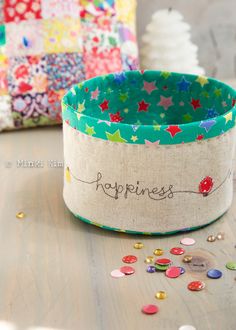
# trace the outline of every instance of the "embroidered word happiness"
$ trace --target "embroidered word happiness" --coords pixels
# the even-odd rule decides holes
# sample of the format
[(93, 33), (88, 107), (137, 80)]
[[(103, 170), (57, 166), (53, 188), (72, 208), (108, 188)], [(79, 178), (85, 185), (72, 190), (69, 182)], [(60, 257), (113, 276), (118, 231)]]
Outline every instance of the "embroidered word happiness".
[(194, 194), (199, 194), (205, 197), (213, 193), (221, 187), (231, 175), (231, 170), (227, 174), (227, 175), (223, 181), (216, 187), (208, 193), (204, 195), (201, 191), (183, 190), (174, 190), (174, 186), (170, 184), (166, 186), (161, 186), (147, 187), (143, 186), (141, 182), (137, 180), (135, 184), (130, 183), (126, 183), (122, 184), (117, 182), (111, 183), (103, 181), (103, 176), (101, 172), (98, 172), (95, 180), (91, 181), (85, 181), (80, 179), (76, 177), (70, 172), (71, 175), (75, 180), (88, 185), (94, 185), (96, 191), (101, 191), (108, 196), (113, 199), (118, 200), (119, 198), (123, 198), (128, 199), (131, 195), (142, 196), (146, 196), (150, 199), (157, 201), (163, 200), (167, 198), (169, 199), (173, 198), (175, 194), (181, 193)]

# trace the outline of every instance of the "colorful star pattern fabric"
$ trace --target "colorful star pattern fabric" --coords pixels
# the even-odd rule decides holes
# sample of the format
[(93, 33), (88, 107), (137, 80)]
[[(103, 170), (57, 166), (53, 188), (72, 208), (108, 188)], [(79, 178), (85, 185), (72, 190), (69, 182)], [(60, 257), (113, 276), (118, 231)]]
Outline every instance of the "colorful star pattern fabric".
[[(213, 79), (174, 73), (166, 73), (151, 71), (132, 71), (111, 74), (89, 80), (74, 86), (62, 100), (64, 123), (92, 137), (119, 143), (142, 144), (159, 148), (163, 145), (179, 144), (193, 142), (200, 143), (204, 140), (218, 136), (231, 129), (235, 126), (236, 114), (236, 90)], [(15, 99), (16, 106), (21, 107), (21, 100)]]
[(154, 91), (158, 89), (157, 88), (155, 84), (155, 82), (152, 82), (144, 81), (144, 84), (143, 89), (149, 94), (150, 94)]
[(173, 106), (172, 97), (168, 97), (160, 96), (161, 99), (159, 103), (157, 104), (160, 106), (161, 106), (166, 110), (168, 110), (170, 106), (171, 108), (172, 104)]
[[(117, 88), (125, 83), (126, 79), (125, 71), (138, 70), (138, 51), (135, 28), (136, 0), (125, 1), (121, 0), (0, 0), (0, 131), (4, 130), (56, 124), (61, 123), (61, 99), (72, 86), (90, 78), (111, 73), (117, 73), (112, 76)], [(95, 86), (94, 89), (89, 89), (86, 94), (92, 102), (102, 101), (100, 97), (100, 86)], [(80, 100), (76, 106), (77, 112), (84, 113), (87, 104), (83, 108), (83, 100)], [(129, 101), (126, 91), (121, 91), (120, 100), (125, 104)], [(105, 104), (102, 111), (111, 111)], [(107, 85), (107, 95), (112, 91)], [(110, 112), (107, 119), (110, 120)]]
[(143, 100), (137, 104), (139, 104), (138, 110), (139, 112), (144, 111), (144, 112), (148, 111), (149, 103), (147, 103)]

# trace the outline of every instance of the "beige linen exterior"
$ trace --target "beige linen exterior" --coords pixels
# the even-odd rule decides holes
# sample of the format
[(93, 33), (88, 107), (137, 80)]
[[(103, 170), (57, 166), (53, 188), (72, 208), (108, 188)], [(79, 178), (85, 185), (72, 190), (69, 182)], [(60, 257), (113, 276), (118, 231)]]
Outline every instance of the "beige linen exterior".
[[(124, 230), (130, 230), (144, 232), (167, 232), (206, 224), (218, 218), (230, 207), (233, 193), (232, 178), (233, 161), (235, 141), (235, 128), (216, 138), (179, 145), (158, 146), (136, 145), (110, 142), (84, 135), (64, 123), (64, 153), (65, 167), (69, 167), (71, 175), (71, 182), (64, 181), (64, 199), (67, 206), (73, 213), (89, 220), (106, 226), (118, 228)], [(118, 194), (118, 199), (111, 198), (107, 194), (115, 196), (115, 192), (104, 183), (110, 183), (113, 187), (116, 182), (125, 188), (126, 184), (135, 186), (138, 180), (139, 189), (148, 187), (151, 191), (154, 187), (163, 188), (167, 192), (162, 195), (167, 198), (158, 201), (150, 199), (146, 189), (143, 196), (128, 192), (126, 198), (124, 191)], [(211, 176), (214, 181), (213, 189), (222, 184), (216, 191), (206, 197), (193, 193), (175, 193), (172, 198), (168, 198), (169, 185), (173, 186), (172, 191), (191, 191), (198, 192), (199, 182), (207, 176)], [(98, 173), (101, 173), (102, 177), (99, 183), (88, 184), (77, 180), (91, 182), (96, 180)], [(154, 199), (162, 196), (153, 194)]]

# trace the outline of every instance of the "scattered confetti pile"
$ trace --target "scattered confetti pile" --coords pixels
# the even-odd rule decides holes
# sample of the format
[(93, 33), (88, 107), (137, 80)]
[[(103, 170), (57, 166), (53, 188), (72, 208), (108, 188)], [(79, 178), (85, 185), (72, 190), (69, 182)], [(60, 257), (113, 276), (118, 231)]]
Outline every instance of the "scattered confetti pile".
[[(166, 253), (162, 248), (157, 248), (153, 250), (153, 255), (149, 255), (144, 259), (144, 263), (147, 264), (145, 269), (147, 273), (164, 273), (166, 278), (175, 279), (186, 273), (186, 269), (182, 266), (176, 265), (174, 261), (166, 257), (159, 257)], [(202, 258), (199, 256), (187, 254), (183, 248), (179, 247), (172, 247), (169, 252), (174, 258), (183, 255), (182, 262), (190, 265), (194, 262), (194, 266), (198, 267), (200, 261), (202, 267)], [(118, 269), (116, 269), (111, 272), (111, 276), (115, 278), (123, 277), (127, 275), (131, 275), (135, 273), (135, 269), (130, 266), (123, 266)], [(223, 272), (221, 270), (212, 268), (207, 269), (207, 265), (204, 264), (204, 272), (206, 268), (207, 270), (205, 273), (206, 279), (219, 279), (223, 276)], [(197, 291), (202, 291), (206, 286), (205, 282), (201, 280), (195, 280), (189, 282), (187, 285), (187, 289), (192, 292)], [(142, 313), (149, 315), (155, 314), (159, 312), (159, 307), (154, 304), (146, 304), (141, 309)], [(123, 263), (136, 263), (139, 259), (134, 255), (127, 255), (122, 258)], [(185, 237), (179, 241), (182, 245), (191, 246), (197, 242), (192, 238)], [(167, 292), (164, 290), (160, 290), (155, 293), (154, 297), (159, 300), (165, 300), (167, 297)], [(212, 235), (208, 236), (207, 241), (212, 242), (216, 240), (224, 240), (224, 233), (218, 233), (216, 236)], [(226, 263), (226, 268), (229, 270), (236, 270), (236, 261), (230, 261)], [(192, 325), (184, 325), (178, 328), (180, 330), (196, 330)], [(132, 246), (136, 249), (140, 250), (144, 248), (144, 243), (138, 242)], [(156, 260), (154, 256), (159, 256)]]

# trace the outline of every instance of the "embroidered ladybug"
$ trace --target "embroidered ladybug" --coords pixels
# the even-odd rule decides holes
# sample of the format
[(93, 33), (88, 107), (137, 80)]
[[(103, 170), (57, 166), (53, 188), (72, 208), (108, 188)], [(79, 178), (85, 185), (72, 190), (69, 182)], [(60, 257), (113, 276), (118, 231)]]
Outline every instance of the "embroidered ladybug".
[(213, 184), (213, 179), (209, 176), (206, 177), (200, 182), (199, 187), (199, 192), (203, 194), (203, 196), (207, 196), (210, 192), (212, 189), (214, 182)]

